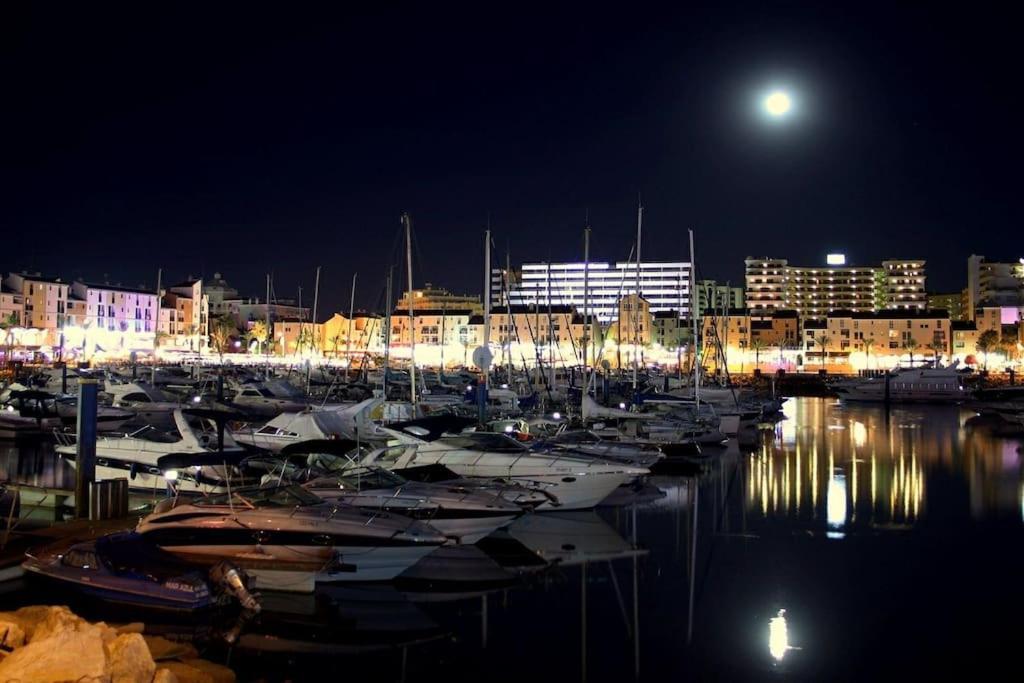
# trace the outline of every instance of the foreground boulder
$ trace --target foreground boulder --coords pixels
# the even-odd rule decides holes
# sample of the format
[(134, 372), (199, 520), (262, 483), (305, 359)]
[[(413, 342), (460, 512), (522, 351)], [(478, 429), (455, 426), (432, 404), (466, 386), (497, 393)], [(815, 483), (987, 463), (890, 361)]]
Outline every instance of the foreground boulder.
[(191, 683), (234, 683), (236, 675), (228, 668), (199, 659), (192, 645), (174, 643), (159, 636), (143, 636), (144, 626), (138, 623), (115, 629), (102, 622), (90, 623), (62, 606), (24, 607), (14, 612), (0, 612), (0, 683)]

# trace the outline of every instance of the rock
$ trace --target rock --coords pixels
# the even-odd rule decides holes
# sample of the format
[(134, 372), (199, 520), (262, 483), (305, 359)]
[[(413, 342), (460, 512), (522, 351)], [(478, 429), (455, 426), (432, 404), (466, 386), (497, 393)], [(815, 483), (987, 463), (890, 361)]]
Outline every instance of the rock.
[(29, 642), (44, 640), (66, 631), (76, 631), (97, 628), (74, 613), (64, 606), (54, 606), (56, 607), (43, 608), (44, 612), (40, 615), (36, 610), (41, 609), (33, 607), (20, 609), (15, 614), (20, 616), (22, 612), (28, 611), (31, 628), (25, 628), (26, 635)]
[(153, 678), (156, 667), (146, 642), (141, 634), (134, 633), (118, 635), (107, 647), (108, 660), (111, 679), (111, 683), (149, 683)]
[(155, 674), (152, 683), (179, 683), (179, 680), (171, 670), (166, 668), (159, 668)]
[(166, 671), (175, 678), (178, 683), (214, 683), (214, 679), (212, 675), (200, 669), (178, 661), (161, 662), (161, 671)]
[(26, 635), (21, 625), (17, 622), (0, 619), (0, 648), (10, 650), (21, 647), (25, 643)]
[(235, 683), (236, 677), (233, 671), (228, 667), (204, 660), (200, 659), (188, 659), (181, 662), (187, 665), (200, 670), (210, 675), (213, 683)]
[(198, 657), (198, 653), (193, 646), (187, 643), (180, 643), (166, 639), (160, 636), (149, 636), (143, 635), (144, 638), (153, 659), (158, 661), (170, 659), (192, 659)]
[(39, 637), (39, 628), (34, 632), (30, 643), (14, 651), (0, 663), (0, 681), (11, 681), (41, 683), (55, 683), (68, 681), (101, 683), (109, 680), (106, 655), (100, 629), (88, 624), (88, 628), (65, 628), (44, 639)]

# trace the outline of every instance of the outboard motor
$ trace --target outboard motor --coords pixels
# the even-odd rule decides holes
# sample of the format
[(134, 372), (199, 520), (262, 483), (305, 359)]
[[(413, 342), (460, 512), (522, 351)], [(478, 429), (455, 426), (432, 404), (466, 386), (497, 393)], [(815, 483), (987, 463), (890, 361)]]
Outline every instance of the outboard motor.
[(235, 598), (246, 611), (259, 612), (261, 607), (257, 599), (248, 589), (247, 582), (248, 578), (244, 571), (227, 561), (221, 561), (212, 567), (209, 572), (210, 581), (221, 588), (228, 594)]

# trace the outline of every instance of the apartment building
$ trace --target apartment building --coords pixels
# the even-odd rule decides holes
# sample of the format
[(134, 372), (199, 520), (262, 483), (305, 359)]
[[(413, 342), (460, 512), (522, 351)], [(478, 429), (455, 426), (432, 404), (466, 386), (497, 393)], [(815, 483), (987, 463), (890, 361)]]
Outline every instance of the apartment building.
[(844, 256), (836, 254), (830, 256), (824, 266), (793, 266), (785, 259), (747, 257), (745, 261), (746, 305), (753, 311), (795, 310), (800, 317), (821, 317), (834, 310), (846, 310), (866, 312), (888, 309), (923, 310), (927, 305), (925, 265), (924, 260), (887, 260), (877, 267), (859, 267), (846, 265)]
[(75, 313), (76, 323), (82, 326), (113, 331), (144, 333), (155, 332), (159, 322), (158, 297), (155, 292), (141, 288), (133, 288), (104, 284), (95, 284), (76, 281), (70, 287), (72, 300), (85, 303), (84, 317), (79, 313), (80, 309), (76, 304)]
[(989, 261), (984, 255), (972, 255), (967, 259), (967, 289), (966, 314), (973, 317), (975, 310), (982, 307), (1001, 306), (1015, 307), (1024, 304), (1024, 258), (1002, 261)]
[(24, 317), (24, 297), (20, 290), (16, 291), (7, 287), (7, 285), (0, 281), (0, 319), (5, 321), (12, 320), (14, 324), (20, 326)]
[[(508, 273), (502, 269), (492, 270), (491, 300), (494, 306), (509, 304), (513, 307), (535, 305), (545, 308), (550, 304), (556, 306), (570, 306), (583, 313), (594, 316), (604, 325), (617, 319), (620, 299), (629, 294), (636, 294), (638, 287), (638, 270), (636, 262), (596, 262), (584, 263), (524, 263), (518, 272)], [(674, 310), (688, 318), (691, 305), (690, 280), (690, 264), (686, 262), (657, 262), (647, 261), (639, 264), (639, 293), (648, 301), (652, 312)], [(587, 295), (586, 310), (584, 310), (584, 297), (585, 283)]]
[(452, 294), (449, 290), (434, 286), (428, 282), (424, 288), (405, 292), (395, 305), (395, 311), (408, 312), (411, 299), (413, 310), (469, 310), (475, 315), (483, 312), (483, 307), (480, 296)]
[[(5, 289), (13, 295), (20, 294), (22, 302), (21, 322), (24, 327), (38, 329), (55, 330), (64, 328), (69, 291), (69, 285), (60, 278), (43, 277), (38, 273), (23, 272), (19, 273), (11, 273), (4, 280)], [(12, 295), (12, 308), (14, 305), (14, 300)]]

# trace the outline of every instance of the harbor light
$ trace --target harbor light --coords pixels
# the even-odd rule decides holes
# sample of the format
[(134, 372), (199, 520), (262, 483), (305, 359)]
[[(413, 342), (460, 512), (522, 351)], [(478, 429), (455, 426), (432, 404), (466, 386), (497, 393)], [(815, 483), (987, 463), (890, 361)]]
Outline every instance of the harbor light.
[(554, 412), (552, 416), (554, 420), (559, 420), (561, 419), (561, 415), (560, 412)]
[(176, 481), (178, 478), (178, 472), (175, 470), (169, 470), (164, 472), (164, 478), (168, 481)]

